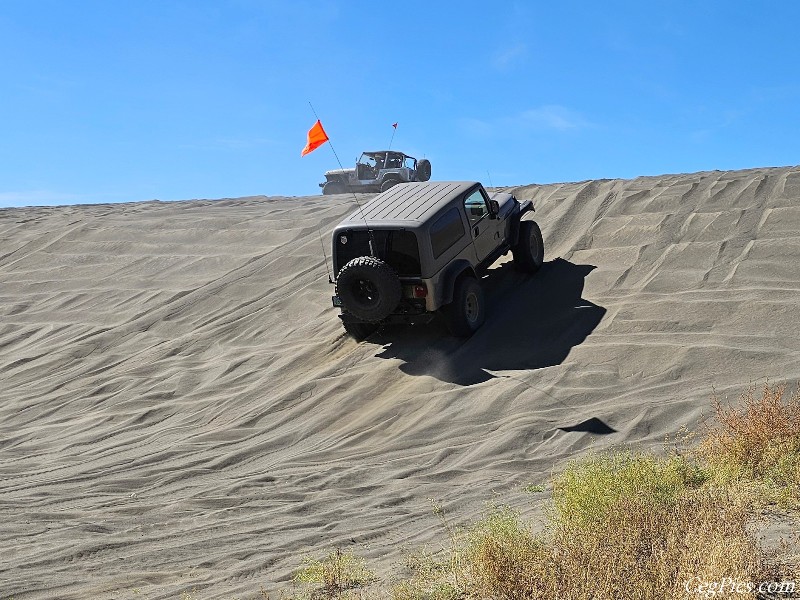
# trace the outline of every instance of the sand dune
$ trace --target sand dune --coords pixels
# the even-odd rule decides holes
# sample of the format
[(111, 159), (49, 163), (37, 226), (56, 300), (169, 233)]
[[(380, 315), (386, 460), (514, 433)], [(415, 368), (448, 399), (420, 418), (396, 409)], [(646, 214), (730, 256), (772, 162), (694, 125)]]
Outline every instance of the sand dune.
[(443, 535), (427, 498), (437, 499), (455, 521), (476, 517), (491, 499), (524, 506), (531, 501), (520, 486), (545, 480), (551, 470), (586, 448), (626, 444), (654, 447), (684, 424), (695, 427), (713, 389), (736, 396), (751, 380), (800, 380), (800, 167), (516, 187), (517, 197), (533, 199), (546, 242), (546, 266), (530, 280), (501, 262), (485, 278), (490, 313), (485, 327), (467, 342), (448, 338), (441, 327), (386, 330), (361, 345), (344, 336), (334, 311), (317, 227), (321, 226), (327, 253), (329, 230), (353, 208), (346, 197), (268, 198), (0, 210), (0, 596), (20, 600), (44, 598), (174, 598), (194, 587), (202, 599), (249, 595), (285, 582), (303, 554), (340, 546), (376, 560), (382, 569), (400, 558), (403, 547), (439, 541)]

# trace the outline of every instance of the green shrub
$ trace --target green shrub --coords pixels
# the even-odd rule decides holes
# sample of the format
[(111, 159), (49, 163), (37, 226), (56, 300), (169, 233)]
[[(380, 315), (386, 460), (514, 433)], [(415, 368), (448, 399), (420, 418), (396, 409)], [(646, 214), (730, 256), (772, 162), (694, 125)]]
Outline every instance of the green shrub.
[(367, 569), (363, 558), (355, 556), (352, 552), (343, 552), (338, 548), (320, 560), (309, 557), (305, 558), (301, 567), (292, 579), (297, 583), (308, 584), (317, 584), (321, 595), (328, 597), (335, 597), (345, 591), (366, 585), (375, 580), (375, 575), (371, 570)]
[(570, 462), (562, 473), (553, 481), (553, 501), (557, 514), (556, 519), (563, 525), (578, 528), (602, 521), (608, 517), (609, 511), (616, 510), (623, 498), (637, 498), (646, 503), (657, 505), (672, 505), (687, 489), (696, 488), (706, 481), (708, 475), (705, 470), (685, 457), (677, 455), (661, 458), (651, 454), (627, 452), (593, 455)]

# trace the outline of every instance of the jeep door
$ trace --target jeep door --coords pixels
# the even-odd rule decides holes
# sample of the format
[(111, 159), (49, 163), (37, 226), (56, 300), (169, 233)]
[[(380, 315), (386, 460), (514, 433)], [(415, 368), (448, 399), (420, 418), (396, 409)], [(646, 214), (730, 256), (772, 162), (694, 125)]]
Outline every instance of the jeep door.
[(501, 243), (504, 236), (501, 230), (504, 224), (503, 220), (490, 218), (488, 199), (480, 186), (467, 193), (464, 199), (464, 209), (469, 222), (472, 237), (478, 260), (483, 261), (489, 257)]
[(377, 178), (378, 170), (376, 158), (374, 156), (362, 153), (361, 157), (357, 160), (355, 176), (356, 182), (353, 182), (363, 184), (372, 182)]

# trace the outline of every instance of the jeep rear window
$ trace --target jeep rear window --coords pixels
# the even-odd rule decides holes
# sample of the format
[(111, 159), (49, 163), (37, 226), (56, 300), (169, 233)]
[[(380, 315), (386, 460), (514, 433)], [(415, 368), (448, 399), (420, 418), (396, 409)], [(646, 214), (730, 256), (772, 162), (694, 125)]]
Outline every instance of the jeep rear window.
[(453, 207), (436, 220), (431, 227), (430, 232), (432, 249), (435, 259), (440, 256), (455, 243), (464, 236), (465, 231), (462, 219), (458, 208)]
[[(373, 229), (376, 256), (391, 266), (400, 276), (419, 277), (421, 273), (421, 269), (417, 239), (414, 233), (406, 230), (387, 230)], [(347, 262), (357, 257), (370, 255), (368, 231), (359, 229), (342, 232), (335, 241), (335, 268), (338, 272)]]

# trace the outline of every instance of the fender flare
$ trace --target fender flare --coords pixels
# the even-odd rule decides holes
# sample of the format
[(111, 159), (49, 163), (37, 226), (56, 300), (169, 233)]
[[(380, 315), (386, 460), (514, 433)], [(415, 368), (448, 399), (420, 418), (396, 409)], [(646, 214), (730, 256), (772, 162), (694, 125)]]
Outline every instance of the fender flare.
[(478, 278), (474, 268), (467, 260), (460, 259), (451, 263), (439, 279), (439, 285), (437, 286), (441, 291), (441, 295), (439, 299), (439, 306), (443, 306), (452, 302), (453, 298), (453, 293), (456, 281), (458, 278), (466, 273), (473, 277)]
[(378, 186), (381, 191), (384, 185), (389, 182), (393, 182), (392, 185), (393, 186), (404, 182), (404, 180), (395, 173), (388, 173), (379, 181)]
[(532, 202), (533, 201), (527, 200), (526, 201), (519, 203), (519, 209), (517, 213), (511, 217), (511, 224), (509, 244), (512, 247), (517, 245), (519, 240), (519, 236), (520, 222), (525, 214), (529, 212), (535, 212)]
[(377, 181), (380, 186), (387, 181), (395, 181), (398, 183), (403, 183), (404, 179), (397, 173), (391, 172), (386, 174)]

